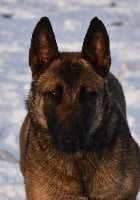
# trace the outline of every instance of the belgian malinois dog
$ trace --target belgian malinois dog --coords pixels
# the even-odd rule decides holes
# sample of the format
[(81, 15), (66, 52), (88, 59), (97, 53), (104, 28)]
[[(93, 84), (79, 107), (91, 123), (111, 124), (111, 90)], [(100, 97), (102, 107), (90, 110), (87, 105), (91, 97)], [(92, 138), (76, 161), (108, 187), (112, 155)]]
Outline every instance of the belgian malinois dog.
[(82, 52), (76, 53), (59, 52), (51, 24), (48, 18), (43, 17), (36, 26), (32, 36), (29, 54), (29, 62), (32, 73), (32, 78), (31, 89), (28, 97), (27, 104), (28, 113), (21, 128), (20, 143), (21, 152), (20, 163), (25, 182), (26, 194), (28, 200), (135, 200), (140, 186), (140, 151), (138, 146), (131, 136), (127, 122), (125, 101), (122, 88), (119, 82), (109, 71), (111, 63), (109, 38), (104, 24), (96, 17), (91, 21), (83, 43)]

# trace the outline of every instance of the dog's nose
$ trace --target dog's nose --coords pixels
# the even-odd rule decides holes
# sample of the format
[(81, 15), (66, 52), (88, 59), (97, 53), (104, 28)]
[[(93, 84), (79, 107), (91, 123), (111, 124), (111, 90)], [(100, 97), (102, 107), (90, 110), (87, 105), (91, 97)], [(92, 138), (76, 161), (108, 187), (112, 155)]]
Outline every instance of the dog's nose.
[(62, 144), (61, 148), (62, 146), (62, 151), (66, 152), (67, 153), (74, 153), (78, 150), (79, 146), (79, 141), (77, 137), (64, 137), (62, 140)]
[(63, 140), (63, 143), (65, 146), (75, 148), (77, 145), (77, 139), (73, 139), (67, 138)]

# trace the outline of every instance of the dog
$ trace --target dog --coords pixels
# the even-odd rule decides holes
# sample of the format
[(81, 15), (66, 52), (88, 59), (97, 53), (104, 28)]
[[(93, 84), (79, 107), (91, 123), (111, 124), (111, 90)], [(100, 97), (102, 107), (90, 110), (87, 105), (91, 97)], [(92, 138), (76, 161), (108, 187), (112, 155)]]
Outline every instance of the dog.
[(125, 100), (121, 84), (110, 71), (111, 62), (109, 37), (105, 27), (102, 21), (95, 16), (91, 21), (84, 40), (81, 52), (70, 53), (66, 52), (59, 52), (54, 33), (50, 22), (47, 17), (42, 17), (33, 31), (29, 53), (29, 63), (32, 73), (32, 80), (31, 87), (27, 101), (27, 108), (28, 112), (21, 128), (20, 137), (20, 163), (21, 171), (24, 177), (27, 200), (126, 200), (135, 200), (140, 187), (140, 150), (130, 133), (127, 121)]

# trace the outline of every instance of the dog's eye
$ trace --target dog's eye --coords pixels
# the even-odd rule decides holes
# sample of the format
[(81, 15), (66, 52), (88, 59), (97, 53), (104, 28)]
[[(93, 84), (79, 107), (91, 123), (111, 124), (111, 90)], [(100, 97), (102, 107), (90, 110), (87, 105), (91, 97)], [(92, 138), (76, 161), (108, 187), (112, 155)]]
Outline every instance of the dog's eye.
[(44, 93), (45, 95), (46, 96), (54, 98), (57, 96), (57, 92), (55, 91), (47, 91)]
[(49, 90), (44, 92), (44, 96), (48, 99), (50, 99), (50, 98), (57, 103), (59, 103), (62, 99), (62, 87), (58, 87), (54, 90)]
[(83, 87), (82, 89), (81, 87), (80, 96), (80, 100), (82, 101), (86, 101), (91, 100), (97, 96), (97, 92), (94, 90), (87, 88)]
[(86, 93), (85, 91), (84, 98), (88, 100), (89, 100), (94, 97), (95, 97), (97, 93), (95, 92), (97, 91), (87, 91)]

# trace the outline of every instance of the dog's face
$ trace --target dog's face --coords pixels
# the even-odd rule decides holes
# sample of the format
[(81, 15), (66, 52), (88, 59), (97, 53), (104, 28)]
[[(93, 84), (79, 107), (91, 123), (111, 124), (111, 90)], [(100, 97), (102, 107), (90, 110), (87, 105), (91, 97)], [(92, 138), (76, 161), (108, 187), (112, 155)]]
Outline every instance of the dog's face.
[(28, 102), (28, 106), (33, 119), (37, 123), (44, 129), (46, 129), (52, 137), (56, 147), (67, 153), (74, 153), (81, 149), (91, 149), (91, 137), (93, 137), (94, 133), (103, 117), (103, 109), (105, 105), (106, 87), (106, 77), (109, 69), (110, 63), (109, 41), (107, 33), (105, 28), (101, 21), (95, 18), (92, 21), (86, 35), (81, 53), (60, 53), (58, 50), (54, 35), (49, 20), (46, 18), (42, 18), (37, 25), (33, 33), (30, 51), (29, 60), (32, 71), (33, 80)]

